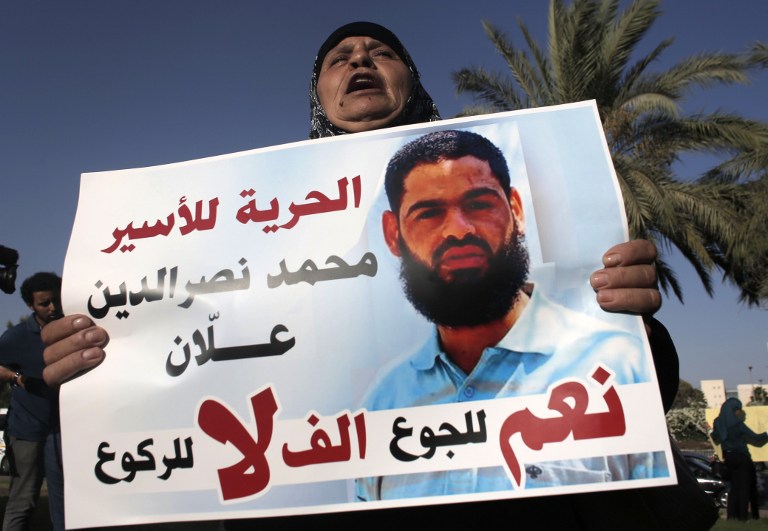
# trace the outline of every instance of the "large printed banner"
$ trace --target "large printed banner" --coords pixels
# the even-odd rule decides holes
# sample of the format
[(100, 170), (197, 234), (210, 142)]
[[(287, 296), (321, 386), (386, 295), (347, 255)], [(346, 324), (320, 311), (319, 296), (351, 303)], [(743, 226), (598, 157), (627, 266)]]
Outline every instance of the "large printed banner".
[(656, 379), (641, 319), (600, 311), (588, 280), (607, 248), (628, 238), (622, 202), (594, 103), (587, 103), (456, 120), (305, 142), (151, 168), (85, 174), (64, 273), (66, 313), (87, 313), (112, 336), (104, 364), (61, 388), (68, 527), (315, 513), (666, 485), (676, 481)]

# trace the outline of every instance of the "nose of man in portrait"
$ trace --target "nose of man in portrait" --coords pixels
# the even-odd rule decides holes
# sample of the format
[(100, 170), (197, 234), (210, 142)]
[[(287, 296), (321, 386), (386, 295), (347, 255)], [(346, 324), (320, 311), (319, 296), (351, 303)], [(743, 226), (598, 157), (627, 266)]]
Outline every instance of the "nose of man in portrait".
[[(484, 137), (464, 131), (443, 131), (422, 137), (397, 154), (389, 166), (388, 193), (392, 210), (386, 211), (382, 218), (385, 241), (390, 251), (401, 259), (401, 277), (407, 297), (417, 310), (439, 327), (470, 327), (492, 322), (504, 318), (519, 298), (528, 275), (528, 254), (524, 241), (525, 229), (521, 198), (517, 190), (510, 186), (508, 169), (500, 151)], [(445, 143), (454, 143), (458, 147), (446, 149)]]

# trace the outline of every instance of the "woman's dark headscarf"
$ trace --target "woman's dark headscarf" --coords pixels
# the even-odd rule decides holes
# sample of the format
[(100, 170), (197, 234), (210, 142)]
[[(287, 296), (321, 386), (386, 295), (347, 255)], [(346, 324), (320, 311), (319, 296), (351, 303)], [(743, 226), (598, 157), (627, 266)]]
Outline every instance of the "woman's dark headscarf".
[(310, 89), (311, 122), (310, 139), (346, 134), (347, 132), (331, 123), (319, 100), (317, 92), (317, 83), (324, 58), (329, 51), (345, 38), (353, 36), (365, 36), (373, 38), (389, 46), (401, 59), (407, 66), (411, 73), (413, 84), (411, 93), (402, 113), (391, 122), (386, 127), (435, 121), (441, 118), (432, 99), (422, 86), (418, 71), (410, 56), (399, 40), (392, 32), (380, 25), (368, 22), (354, 22), (340, 27), (329, 36), (320, 48), (314, 63)]
[(719, 416), (715, 419), (713, 428), (714, 434), (719, 441), (724, 441), (728, 439), (728, 433), (738, 433), (735, 429), (739, 424), (744, 423), (742, 419), (736, 415), (736, 411), (742, 410), (742, 403), (736, 398), (730, 397), (722, 404)]

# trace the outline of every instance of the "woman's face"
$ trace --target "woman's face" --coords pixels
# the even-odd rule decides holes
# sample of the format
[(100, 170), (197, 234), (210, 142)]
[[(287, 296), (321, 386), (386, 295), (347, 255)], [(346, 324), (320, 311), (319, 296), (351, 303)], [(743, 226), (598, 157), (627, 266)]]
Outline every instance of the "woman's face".
[(384, 127), (402, 113), (410, 95), (413, 83), (408, 67), (388, 45), (369, 37), (347, 37), (326, 54), (321, 66), (317, 86), (318, 97), (329, 120), (336, 126), (350, 133), (373, 130)]

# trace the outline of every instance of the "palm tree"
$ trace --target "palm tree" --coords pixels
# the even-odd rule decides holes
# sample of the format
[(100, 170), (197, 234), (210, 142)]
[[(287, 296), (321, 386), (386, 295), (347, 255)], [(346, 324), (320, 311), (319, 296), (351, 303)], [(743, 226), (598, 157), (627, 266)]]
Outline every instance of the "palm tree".
[[(768, 66), (768, 48), (759, 42), (750, 52), (741, 54), (711, 53), (691, 57), (662, 72), (649, 72), (649, 67), (672, 43), (671, 38), (660, 43), (649, 53), (636, 59), (636, 47), (660, 14), (659, 0), (636, 0), (619, 14), (619, 0), (575, 0), (568, 6), (561, 0), (550, 0), (549, 33), (546, 53), (539, 47), (522, 21), (517, 21), (528, 50), (517, 50), (504, 33), (488, 22), (482, 22), (486, 33), (506, 62), (512, 77), (490, 73), (480, 67), (465, 68), (453, 74), (458, 93), (472, 93), (479, 104), (464, 109), (464, 115), (542, 106), (592, 99), (596, 100), (624, 198), (631, 236), (656, 241), (660, 247), (674, 246), (691, 262), (708, 294), (712, 294), (712, 271), (719, 269), (742, 290), (742, 299), (753, 305), (766, 296), (766, 268), (758, 270), (753, 238), (743, 232), (750, 223), (746, 208), (759, 208), (764, 217), (767, 202), (750, 199), (758, 188), (765, 194), (766, 186), (757, 186), (750, 181), (756, 177), (765, 181), (768, 146), (768, 125), (728, 113), (684, 114), (680, 105), (689, 90), (719, 83), (745, 83), (751, 69)], [(678, 179), (672, 164), (686, 152), (705, 152), (719, 156), (722, 162), (697, 180)], [(659, 279), (664, 291), (671, 289), (682, 301), (682, 294), (674, 273), (661, 258), (658, 262)], [(768, 256), (768, 245), (762, 241), (762, 257)]]
[(738, 231), (741, 240), (734, 245), (730, 255), (726, 255), (723, 268), (726, 277), (730, 279), (741, 288), (741, 300), (751, 304), (760, 304), (764, 309), (768, 308), (768, 171), (759, 178), (743, 185), (743, 203), (740, 209), (745, 213)]

